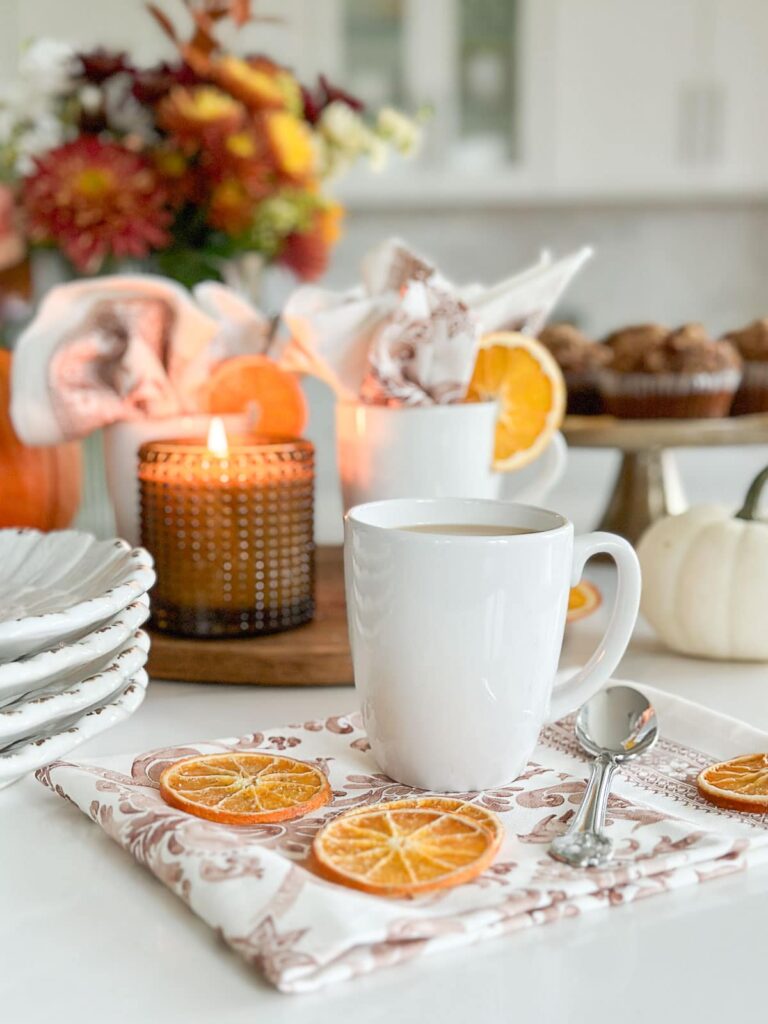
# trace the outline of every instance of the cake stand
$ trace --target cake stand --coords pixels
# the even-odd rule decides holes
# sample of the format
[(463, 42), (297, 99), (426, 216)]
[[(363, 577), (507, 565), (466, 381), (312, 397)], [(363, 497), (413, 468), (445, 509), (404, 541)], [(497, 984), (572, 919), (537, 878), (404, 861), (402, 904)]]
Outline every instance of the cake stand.
[(610, 498), (598, 528), (622, 535), (634, 544), (650, 524), (664, 515), (685, 511), (686, 501), (673, 450), (677, 448), (768, 444), (768, 413), (727, 418), (623, 420), (608, 416), (567, 416), (561, 429), (570, 447), (589, 448), (617, 448), (622, 454), (622, 463)]

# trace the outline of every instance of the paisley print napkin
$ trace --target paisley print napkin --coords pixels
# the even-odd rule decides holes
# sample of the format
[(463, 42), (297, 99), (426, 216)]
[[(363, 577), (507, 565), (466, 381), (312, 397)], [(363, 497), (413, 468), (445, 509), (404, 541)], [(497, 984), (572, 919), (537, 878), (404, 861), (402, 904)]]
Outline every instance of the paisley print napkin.
[[(658, 709), (664, 737), (649, 755), (625, 767), (616, 780), (606, 823), (617, 849), (616, 863), (605, 869), (576, 870), (547, 857), (547, 843), (566, 828), (582, 795), (587, 768), (575, 743), (569, 719), (546, 728), (525, 774), (500, 789), (465, 796), (501, 815), (507, 835), (496, 861), (484, 875), (461, 887), (408, 901), (382, 899), (322, 881), (303, 866), (313, 837), (322, 824), (343, 810), (412, 793), (378, 772), (357, 714), (307, 722), (227, 740), (197, 743), (87, 764), (58, 761), (38, 772), (38, 779), (60, 796), (71, 801), (158, 878), (283, 992), (305, 992), (386, 966), (517, 930), (645, 898), (742, 870), (768, 857), (768, 821), (712, 807), (697, 795), (694, 777), (708, 761), (754, 749), (768, 749), (768, 737), (745, 725), (644, 687)], [(163, 803), (156, 782), (166, 763), (199, 752), (254, 749), (284, 752), (317, 764), (328, 774), (334, 793), (333, 803), (300, 820), (248, 828), (231, 828), (194, 818)]]
[(533, 336), (539, 332), (575, 274), (593, 254), (588, 246), (555, 261), (545, 252), (537, 263), (489, 287), (478, 284), (458, 285), (449, 281), (437, 268), (399, 239), (391, 238), (370, 250), (363, 260), (360, 284), (341, 293), (314, 286), (301, 286), (292, 293), (283, 310), (283, 318), (298, 348), (315, 374), (327, 382), (340, 400), (389, 405), (433, 405), (461, 401), (466, 393), (481, 336), (495, 330), (517, 330)]

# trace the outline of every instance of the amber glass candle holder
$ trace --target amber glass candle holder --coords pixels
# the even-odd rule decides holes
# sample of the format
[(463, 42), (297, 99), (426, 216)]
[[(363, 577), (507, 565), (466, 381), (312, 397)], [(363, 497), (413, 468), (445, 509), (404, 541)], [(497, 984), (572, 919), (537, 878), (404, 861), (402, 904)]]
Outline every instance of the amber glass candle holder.
[(312, 620), (314, 612), (314, 553), (313, 530), (314, 446), (302, 439), (250, 438), (230, 439), (218, 454), (203, 442), (183, 439), (147, 442), (139, 450), (142, 544), (153, 554), (158, 580), (152, 592), (152, 625), (165, 632), (200, 637), (250, 636), (287, 630)]

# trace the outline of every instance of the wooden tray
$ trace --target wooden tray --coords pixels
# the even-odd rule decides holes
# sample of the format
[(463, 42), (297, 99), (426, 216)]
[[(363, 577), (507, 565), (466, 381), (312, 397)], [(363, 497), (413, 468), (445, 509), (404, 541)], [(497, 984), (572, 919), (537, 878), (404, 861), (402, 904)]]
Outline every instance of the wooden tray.
[(230, 639), (196, 639), (172, 637), (152, 631), (152, 643), (147, 670), (153, 678), (196, 682), (308, 686), (336, 684), (351, 684), (353, 676), (348, 642), (344, 595), (342, 549), (338, 547), (321, 547), (316, 550), (316, 591), (317, 611), (313, 622), (288, 632), (256, 638)]

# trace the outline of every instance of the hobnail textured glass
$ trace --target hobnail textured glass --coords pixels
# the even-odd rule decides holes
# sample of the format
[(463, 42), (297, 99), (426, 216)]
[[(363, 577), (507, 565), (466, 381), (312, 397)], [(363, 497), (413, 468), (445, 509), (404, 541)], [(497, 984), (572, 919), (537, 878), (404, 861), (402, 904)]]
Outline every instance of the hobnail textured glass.
[(304, 439), (250, 439), (230, 441), (230, 454), (218, 458), (205, 445), (192, 441), (157, 441), (144, 444), (139, 451), (142, 544), (153, 554), (158, 580), (152, 594), (152, 623), (158, 630), (201, 637), (245, 636), (278, 632), (309, 622), (314, 615), (314, 559), (313, 522), (314, 448)]

